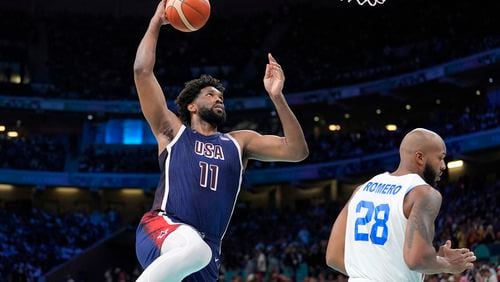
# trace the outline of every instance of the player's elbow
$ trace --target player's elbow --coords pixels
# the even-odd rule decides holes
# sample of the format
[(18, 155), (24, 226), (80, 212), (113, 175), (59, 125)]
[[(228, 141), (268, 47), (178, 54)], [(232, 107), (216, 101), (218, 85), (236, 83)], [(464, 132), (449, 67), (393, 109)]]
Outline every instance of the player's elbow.
[(290, 155), (290, 160), (294, 162), (299, 162), (305, 160), (309, 155), (309, 150), (307, 144), (304, 144), (298, 148), (294, 148), (292, 153)]
[(307, 144), (305, 144), (303, 149), (302, 152), (302, 160), (306, 159), (309, 155), (309, 149)]
[(139, 60), (136, 60), (134, 63), (133, 69), (134, 73), (134, 77), (139, 78), (143, 76), (151, 75), (153, 74), (153, 70), (152, 68), (147, 66)]
[(334, 257), (327, 253), (326, 256), (326, 265), (331, 268), (336, 268), (334, 267), (338, 264), (336, 264), (335, 259)]
[(326, 265), (331, 268), (335, 270), (340, 272), (345, 273), (344, 267), (342, 259), (337, 256), (333, 256), (333, 255), (327, 253), (326, 256)]
[(306, 159), (309, 155), (309, 150), (307, 145), (305, 145), (299, 151), (296, 156), (296, 161), (302, 161)]
[(404, 260), (407, 266), (410, 270), (419, 272), (427, 267), (427, 261), (432, 258), (428, 256), (430, 255), (420, 254), (413, 254), (411, 255), (409, 254), (404, 256)]
[(420, 269), (421, 263), (419, 260), (412, 258), (408, 258), (408, 260), (405, 256), (405, 262), (408, 268), (413, 271), (418, 271), (416, 270)]
[(337, 269), (339, 265), (339, 260), (338, 256), (335, 255), (334, 252), (333, 252), (327, 250), (326, 255), (325, 257), (327, 266), (328, 266), (331, 268)]
[(134, 65), (134, 76), (136, 79), (139, 78), (150, 75), (152, 75), (152, 70), (151, 70), (139, 65), (138, 66)]

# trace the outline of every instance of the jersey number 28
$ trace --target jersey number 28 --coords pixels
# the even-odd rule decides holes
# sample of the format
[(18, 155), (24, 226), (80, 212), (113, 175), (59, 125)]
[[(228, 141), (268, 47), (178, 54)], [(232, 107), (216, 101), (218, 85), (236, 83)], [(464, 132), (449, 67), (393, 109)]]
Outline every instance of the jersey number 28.
[[(388, 237), (388, 228), (387, 223), (389, 216), (390, 208), (388, 204), (382, 204), (375, 206), (373, 202), (369, 201), (360, 201), (356, 207), (356, 214), (360, 214), (362, 209), (366, 210), (366, 215), (356, 218), (354, 230), (355, 241), (370, 241), (374, 244), (380, 245), (384, 245), (387, 241)], [(371, 226), (371, 230), (368, 230), (369, 233), (363, 233), (359, 231), (359, 226), (363, 226), (368, 224), (373, 221), (375, 222)]]

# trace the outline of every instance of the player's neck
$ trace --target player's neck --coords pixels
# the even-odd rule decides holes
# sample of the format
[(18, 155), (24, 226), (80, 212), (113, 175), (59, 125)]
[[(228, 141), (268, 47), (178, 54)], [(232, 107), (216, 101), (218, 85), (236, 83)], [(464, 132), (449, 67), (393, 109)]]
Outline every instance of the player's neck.
[(396, 170), (390, 174), (394, 176), (400, 176), (410, 174), (418, 174), (420, 175), (417, 168), (411, 165), (400, 163), (400, 164)]
[(192, 119), (191, 124), (191, 128), (195, 130), (199, 133), (206, 136), (209, 136), (214, 134), (217, 133), (217, 127), (205, 121), (196, 119)]

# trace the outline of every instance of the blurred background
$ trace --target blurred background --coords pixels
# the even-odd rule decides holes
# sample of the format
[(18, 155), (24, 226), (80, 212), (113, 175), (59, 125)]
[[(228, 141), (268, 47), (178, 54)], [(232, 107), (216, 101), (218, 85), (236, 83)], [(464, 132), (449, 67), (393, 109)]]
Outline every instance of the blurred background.
[[(262, 85), (267, 52), (272, 52), (286, 71), (285, 96), (304, 127), (311, 154), (301, 164), (249, 162), (233, 218), (223, 241), (220, 281), (346, 281), (346, 277), (326, 267), (324, 256), (331, 225), (355, 187), (375, 174), (395, 169), (399, 160), (397, 148), (404, 134), (417, 126), (437, 131), (447, 143), (447, 170), (438, 188), (443, 195), (443, 205), (436, 224), (436, 247), (451, 238), (454, 246), (472, 248), (479, 259), (474, 269), (458, 275), (432, 275), (425, 281), (497, 281), (500, 250), (499, 190), (500, 154), (500, 22), (495, 1), (405, 1), (389, 0), (372, 8), (335, 0), (253, 0), (211, 0), (212, 14), (206, 26), (197, 32), (183, 33), (166, 26), (160, 34), (155, 72), (171, 106), (184, 82), (205, 73), (221, 79), (227, 87), (225, 95), (228, 120), (221, 130), (252, 129), (263, 133), (282, 134), (280, 123)], [(0, 3), (0, 281), (134, 281), (141, 272), (135, 256), (135, 229), (142, 214), (150, 208), (159, 176), (156, 143), (140, 111), (132, 70), (135, 51), (158, 2), (146, 0), (92, 0), (54, 1), (20, 0)]]

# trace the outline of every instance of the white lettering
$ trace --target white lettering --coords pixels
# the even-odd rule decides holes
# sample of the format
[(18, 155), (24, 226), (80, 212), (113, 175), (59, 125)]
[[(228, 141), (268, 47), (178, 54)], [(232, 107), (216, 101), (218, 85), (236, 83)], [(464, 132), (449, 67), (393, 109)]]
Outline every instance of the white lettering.
[(203, 156), (207, 158), (224, 160), (224, 153), (221, 145), (217, 145), (210, 143), (204, 143), (200, 141), (195, 141), (194, 152), (198, 155)]

